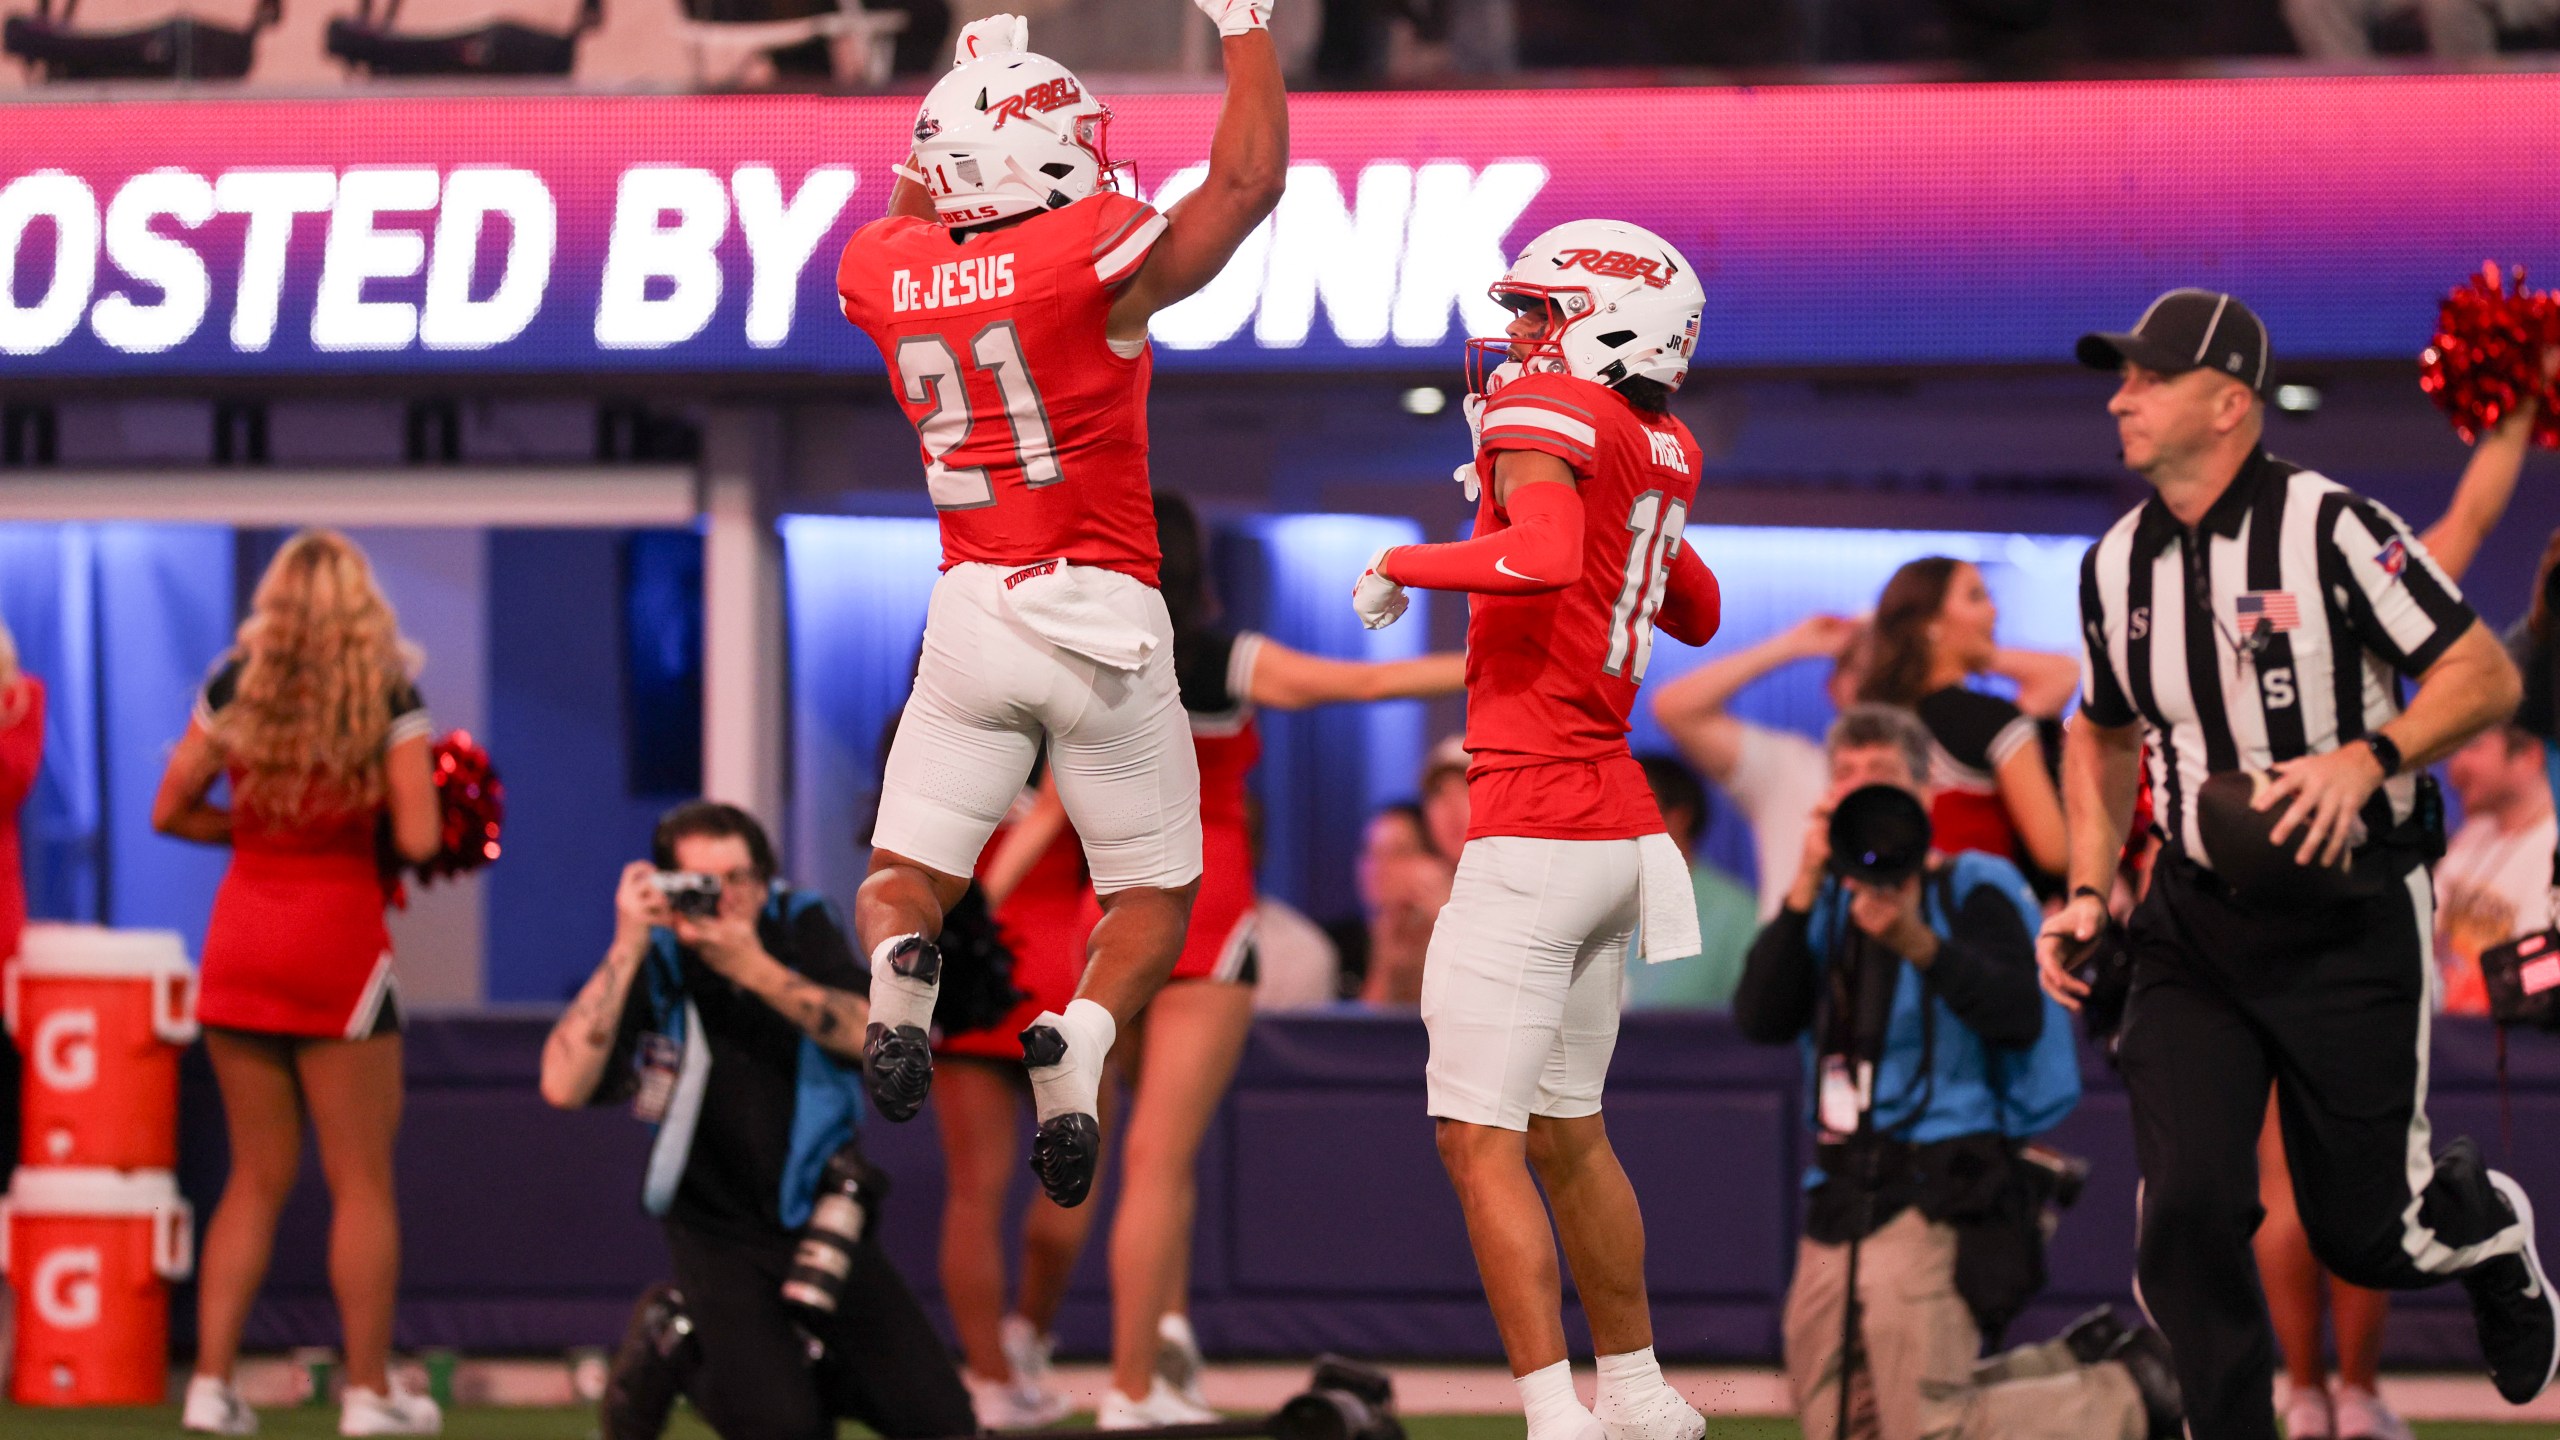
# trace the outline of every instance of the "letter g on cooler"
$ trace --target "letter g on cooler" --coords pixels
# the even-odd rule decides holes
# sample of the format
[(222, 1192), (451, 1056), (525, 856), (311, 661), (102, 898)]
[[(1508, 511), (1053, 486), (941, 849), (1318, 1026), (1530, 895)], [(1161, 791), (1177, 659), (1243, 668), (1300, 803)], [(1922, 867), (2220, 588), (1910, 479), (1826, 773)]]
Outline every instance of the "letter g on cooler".
[(31, 1300), (44, 1323), (60, 1331), (94, 1327), (101, 1319), (102, 1305), (99, 1282), (103, 1267), (102, 1253), (94, 1246), (70, 1246), (50, 1251), (38, 1260), (32, 1270)]
[(36, 1027), (30, 1045), (30, 1058), (40, 1082), (57, 1092), (78, 1092), (92, 1088), (98, 1080), (98, 1019), (95, 1011), (87, 1008), (67, 1008), (48, 1013)]

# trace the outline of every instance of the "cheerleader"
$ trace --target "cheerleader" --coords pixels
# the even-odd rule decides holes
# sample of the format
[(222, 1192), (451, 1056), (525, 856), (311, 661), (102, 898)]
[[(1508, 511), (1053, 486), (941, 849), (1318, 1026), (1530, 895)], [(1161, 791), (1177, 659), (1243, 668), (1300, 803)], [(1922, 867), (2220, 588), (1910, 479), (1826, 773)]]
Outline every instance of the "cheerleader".
[[(387, 1373), (400, 1251), (391, 1159), (403, 1101), (400, 1024), (384, 910), (399, 861), (422, 862), (438, 851), (439, 813), (429, 767), (430, 720), (406, 669), (395, 617), (358, 546), (332, 531), (295, 534), (264, 573), (234, 648), (213, 670), (164, 775), (152, 817), (159, 832), (232, 850), (203, 945), (198, 1010), (227, 1118), (231, 1172), (206, 1231), (199, 1271), (199, 1353), (181, 1421), (190, 1433), (252, 1434), (257, 1422), (230, 1383), (243, 1324), (264, 1277), (279, 1216), (294, 1181), (306, 1119), (314, 1135), (333, 1205), (328, 1265), (346, 1348), (341, 1435), (436, 1434), (442, 1423), (434, 1402), (396, 1386)], [(228, 808), (210, 799), (217, 780), (229, 779)]]

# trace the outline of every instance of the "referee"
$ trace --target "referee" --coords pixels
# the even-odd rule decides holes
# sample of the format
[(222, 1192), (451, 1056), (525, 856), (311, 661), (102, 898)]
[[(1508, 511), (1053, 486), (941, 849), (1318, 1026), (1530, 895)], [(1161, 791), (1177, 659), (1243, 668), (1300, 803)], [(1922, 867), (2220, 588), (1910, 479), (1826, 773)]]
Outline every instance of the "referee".
[[(2272, 1082), (2302, 1217), (2321, 1261), (2340, 1278), (2372, 1288), (2416, 1288), (2459, 1277), (2470, 1293), (2483, 1352), (2502, 1395), (2521, 1405), (2551, 1380), (2559, 1315), (2534, 1250), (2530, 1205), (2509, 1177), (2485, 1169), (2467, 1139), (2432, 1155), (2426, 1102), (2433, 916), (2426, 866), (2440, 821), (2415, 772), (2511, 712), (2521, 692), (2515, 669), (2439, 567), (2392, 512), (2261, 448), (2269, 344), (2257, 316), (2230, 295), (2177, 289), (2158, 299), (2129, 333), (2084, 336), (2078, 358), (2122, 377), (2111, 403), (2125, 460), (2156, 492), (2094, 545), (2082, 564), (2085, 695), (2064, 752), (2072, 898), (2046, 925), (2038, 959), (2047, 991), (2074, 1008), (2088, 987), (2072, 974), (2107, 921), (2105, 897), (2131, 817), (2145, 744), (2163, 853), (2127, 933), (2134, 989), (2119, 1045), (2142, 1175), (2139, 1292), (2174, 1351), (2194, 1440), (2275, 1440), (2272, 1333), (2250, 1243), (2260, 1216), (2255, 1146)], [(2257, 807), (2299, 865), (2254, 888), (2216, 873), (2218, 773), (2273, 772)]]

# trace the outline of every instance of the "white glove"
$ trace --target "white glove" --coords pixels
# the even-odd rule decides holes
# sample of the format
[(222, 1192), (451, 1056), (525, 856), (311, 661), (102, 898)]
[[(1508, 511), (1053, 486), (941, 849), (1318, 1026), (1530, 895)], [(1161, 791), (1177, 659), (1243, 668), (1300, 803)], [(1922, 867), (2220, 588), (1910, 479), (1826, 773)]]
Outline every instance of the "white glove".
[(1380, 575), (1378, 567), (1392, 547), (1385, 547), (1377, 551), (1356, 583), (1352, 599), (1354, 608), (1368, 630), (1379, 630), (1391, 625), (1407, 611), (1410, 602), (1403, 585)]
[(1273, 0), (1194, 0), (1195, 4), (1216, 24), (1221, 37), (1230, 38), (1258, 30), (1266, 30)]
[(1472, 461), (1457, 466), (1453, 471), (1452, 478), (1461, 487), (1465, 500), (1471, 504), (1479, 503), (1481, 494), (1481, 483), (1477, 465)]
[(1467, 501), (1474, 504), (1480, 500), (1481, 484), (1474, 459), (1482, 453), (1482, 415), (1490, 398), (1500, 387), (1521, 374), (1522, 368), (1519, 363), (1506, 360), (1488, 374), (1483, 394), (1469, 393), (1461, 398), (1461, 409), (1470, 433), (1470, 461), (1453, 472), (1453, 478), (1461, 487)]
[(1025, 17), (999, 12), (968, 24), (960, 32), (955, 47), (955, 66), (979, 59), (1025, 51), (1028, 47), (1028, 23)]

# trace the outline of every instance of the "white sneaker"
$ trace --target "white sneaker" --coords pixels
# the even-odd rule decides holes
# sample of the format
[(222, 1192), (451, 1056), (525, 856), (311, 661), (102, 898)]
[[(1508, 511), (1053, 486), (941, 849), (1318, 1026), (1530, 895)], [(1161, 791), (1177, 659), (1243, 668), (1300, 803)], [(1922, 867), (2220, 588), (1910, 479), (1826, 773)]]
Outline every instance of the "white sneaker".
[(2277, 1411), (2282, 1419), (2288, 1440), (2331, 1440), (2339, 1433), (2334, 1420), (2331, 1397), (2325, 1388), (2296, 1387), (2288, 1380), (2280, 1379)]
[(407, 1390), (394, 1380), (388, 1394), (350, 1385), (343, 1391), (339, 1432), (341, 1436), (436, 1435), (442, 1432), (441, 1410), (431, 1398)]
[(2375, 1392), (2341, 1384), (2335, 1388), (2331, 1400), (2336, 1440), (2414, 1440), (2414, 1434), (2408, 1423), (2391, 1410)]
[(1203, 1390), (1205, 1360), (1187, 1316), (1179, 1313), (1167, 1313), (1160, 1318), (1158, 1347), (1155, 1365), (1155, 1373), (1189, 1404), (1208, 1409)]
[(963, 1377), (972, 1398), (974, 1414), (982, 1430), (1039, 1429), (1055, 1423), (1067, 1414), (1072, 1404), (1063, 1394), (1014, 1382), (987, 1380), (972, 1374)]
[(1609, 1440), (1702, 1440), (1707, 1427), (1703, 1416), (1666, 1383), (1659, 1383), (1632, 1402), (1620, 1402), (1616, 1396), (1603, 1396), (1593, 1412)]
[(1041, 1332), (1024, 1315), (1007, 1314), (1000, 1322), (1001, 1346), (1013, 1376), (1002, 1408), (1017, 1418), (1008, 1425), (995, 1428), (1036, 1428), (1053, 1424), (1072, 1410), (1072, 1401), (1052, 1383), (1055, 1336)]
[(1114, 1387), (1107, 1389), (1099, 1407), (1095, 1423), (1096, 1429), (1117, 1430), (1215, 1422), (1223, 1418), (1218, 1412), (1190, 1403), (1172, 1389), (1161, 1376), (1156, 1376), (1144, 1400), (1132, 1400)]
[(233, 1436), (255, 1435), (258, 1431), (258, 1416), (240, 1398), (230, 1382), (216, 1377), (197, 1375), (190, 1378), (186, 1389), (182, 1417), (182, 1429), (186, 1432)]

